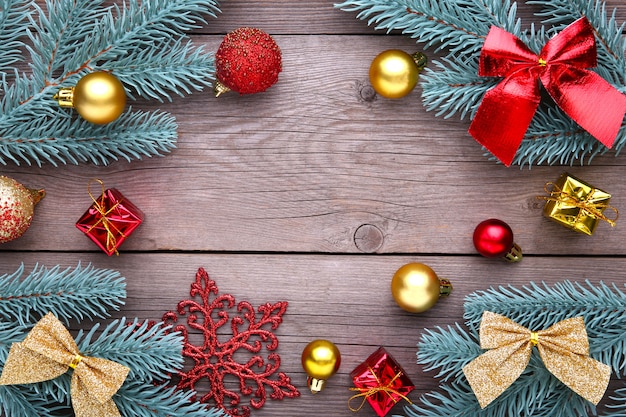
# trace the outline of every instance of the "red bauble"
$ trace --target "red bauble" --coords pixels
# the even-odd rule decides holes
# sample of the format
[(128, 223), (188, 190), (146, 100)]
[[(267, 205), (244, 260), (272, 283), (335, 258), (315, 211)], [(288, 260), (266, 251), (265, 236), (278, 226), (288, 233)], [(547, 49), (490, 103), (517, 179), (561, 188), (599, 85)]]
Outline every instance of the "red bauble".
[(510, 251), (514, 244), (513, 232), (508, 224), (498, 219), (488, 219), (478, 224), (474, 231), (473, 238), (473, 242), (476, 249), (480, 254), (486, 257), (504, 257)]
[(215, 56), (217, 84), (216, 89), (216, 96), (225, 91), (232, 90), (242, 95), (262, 92), (276, 83), (278, 79), (278, 75), (282, 69), (281, 51), (272, 37), (266, 33), (256, 28), (243, 27), (227, 34), (218, 49)]

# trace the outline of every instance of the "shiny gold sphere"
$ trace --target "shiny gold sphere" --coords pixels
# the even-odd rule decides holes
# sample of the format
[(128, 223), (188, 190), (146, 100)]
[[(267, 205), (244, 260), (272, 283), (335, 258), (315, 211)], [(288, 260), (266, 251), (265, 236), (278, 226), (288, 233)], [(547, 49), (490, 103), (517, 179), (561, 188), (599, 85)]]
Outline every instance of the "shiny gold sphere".
[(414, 313), (418, 313), (426, 311), (436, 304), (441, 295), (447, 295), (451, 292), (452, 288), (450, 284), (447, 280), (440, 280), (435, 272), (429, 266), (419, 263), (409, 263), (397, 270), (392, 279), (391, 284), (391, 290), (393, 297), (398, 305), (405, 310)]
[(126, 95), (123, 84), (114, 76), (106, 72), (93, 72), (82, 77), (78, 82), (74, 88), (72, 101), (73, 106), (84, 119), (95, 124), (104, 124), (109, 123), (115, 120), (121, 115), (124, 110), (126, 102)]
[(318, 339), (309, 343), (303, 350), (301, 359), (303, 367), (309, 377), (308, 382), (309, 387), (313, 393), (321, 391), (325, 381), (336, 373), (340, 366), (341, 360), (341, 355), (338, 348), (330, 341), (322, 339)]
[(371, 64), (369, 71), (370, 82), (375, 91), (382, 96), (387, 98), (394, 99), (403, 97), (410, 93), (415, 87), (421, 70), (425, 64), (425, 57), (422, 53), (418, 55), (422, 61), (418, 63), (415, 57), (401, 50), (393, 49), (384, 51), (375, 57)]

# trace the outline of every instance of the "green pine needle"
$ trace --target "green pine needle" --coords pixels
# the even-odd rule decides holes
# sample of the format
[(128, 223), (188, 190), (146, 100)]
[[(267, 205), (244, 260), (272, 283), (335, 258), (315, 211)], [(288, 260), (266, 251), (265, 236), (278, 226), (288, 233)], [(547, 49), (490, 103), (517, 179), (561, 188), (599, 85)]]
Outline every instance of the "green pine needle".
[(39, 319), (49, 312), (54, 312), (59, 319), (68, 323), (69, 319), (90, 319), (107, 317), (111, 309), (118, 310), (126, 296), (125, 284), (124, 279), (118, 272), (111, 270), (94, 268), (91, 264), (84, 268), (79, 264), (74, 269), (68, 268), (62, 270), (58, 265), (50, 269), (38, 265), (25, 277), (23, 264), (13, 273), (0, 276), (0, 320), (16, 321), (21, 326), (27, 326)]

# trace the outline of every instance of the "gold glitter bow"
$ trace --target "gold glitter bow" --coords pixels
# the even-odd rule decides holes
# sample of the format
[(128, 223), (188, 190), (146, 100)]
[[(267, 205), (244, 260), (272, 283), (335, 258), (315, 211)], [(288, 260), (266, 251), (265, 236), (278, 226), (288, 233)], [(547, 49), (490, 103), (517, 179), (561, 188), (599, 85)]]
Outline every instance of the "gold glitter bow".
[[(122, 200), (118, 201), (107, 210), (105, 200), (105, 189), (103, 181), (99, 179), (92, 179), (88, 184), (88, 193), (94, 203), (94, 207), (101, 217), (89, 228), (87, 232), (90, 232), (101, 223), (106, 232), (106, 248), (109, 253), (113, 250), (116, 255), (120, 255), (117, 249), (117, 240), (116, 235), (125, 236), (108, 218), (109, 214), (117, 208), (119, 204), (121, 204)], [(100, 202), (91, 192), (91, 182), (98, 182), (101, 186), (102, 190)]]
[(611, 372), (611, 367), (589, 357), (589, 345), (583, 317), (578, 317), (563, 320), (544, 330), (532, 331), (499, 314), (484, 311), (480, 326), (480, 345), (482, 349), (491, 349), (478, 357), (462, 369), (482, 408), (488, 405), (505, 391), (521, 374), (529, 363), (532, 347), (536, 346), (547, 370), (575, 392), (595, 405), (601, 400), (607, 388)]
[[(409, 403), (412, 404), (410, 399), (394, 388), (392, 386), (393, 382), (402, 375), (402, 372), (398, 372), (387, 384), (383, 386), (375, 372), (369, 367), (370, 372), (375, 378), (377, 385), (374, 387), (353, 387), (348, 389), (352, 391), (358, 391), (361, 393), (353, 395), (348, 401), (350, 411), (357, 412), (364, 406), (367, 399), (379, 392), (384, 392), (396, 403), (398, 400), (391, 394), (395, 394)], [(354, 408), (350, 405), (351, 401), (359, 397), (363, 397), (361, 404), (356, 408)]]
[(49, 313), (36, 324), (23, 341), (12, 345), (0, 378), (0, 385), (25, 384), (51, 380), (67, 372), (70, 367), (74, 369), (71, 381), (71, 398), (76, 417), (117, 417), (121, 415), (111, 397), (121, 387), (130, 369), (115, 362), (104, 359), (82, 356), (75, 342), (66, 328), (52, 313)]

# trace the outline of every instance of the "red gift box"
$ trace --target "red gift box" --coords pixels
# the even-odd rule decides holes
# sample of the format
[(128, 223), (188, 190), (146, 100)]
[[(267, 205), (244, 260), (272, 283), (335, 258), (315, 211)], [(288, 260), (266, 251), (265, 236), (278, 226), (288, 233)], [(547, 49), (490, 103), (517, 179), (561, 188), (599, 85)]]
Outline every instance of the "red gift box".
[(92, 240), (110, 257), (114, 252), (118, 256), (118, 248), (124, 241), (142, 222), (144, 217), (144, 213), (128, 200), (115, 188), (103, 190), (102, 194), (98, 199), (92, 198), (94, 202), (91, 206), (76, 223), (76, 227), (84, 233)]
[(359, 407), (355, 409), (350, 406), (351, 411), (357, 411), (363, 406), (366, 399), (379, 417), (384, 417), (399, 400), (403, 399), (411, 403), (407, 396), (415, 388), (412, 382), (403, 369), (393, 357), (386, 351), (384, 347), (380, 347), (361, 364), (354, 369), (350, 375), (356, 388), (351, 388), (352, 391), (359, 391), (360, 393), (353, 396), (351, 400), (359, 397), (363, 397), (363, 401)]

